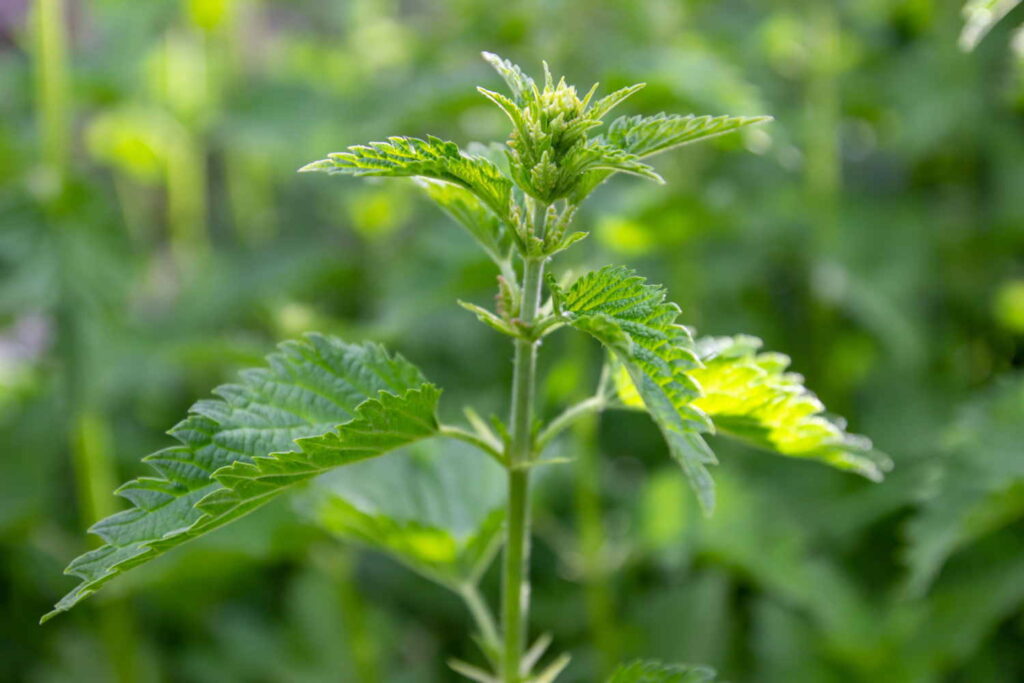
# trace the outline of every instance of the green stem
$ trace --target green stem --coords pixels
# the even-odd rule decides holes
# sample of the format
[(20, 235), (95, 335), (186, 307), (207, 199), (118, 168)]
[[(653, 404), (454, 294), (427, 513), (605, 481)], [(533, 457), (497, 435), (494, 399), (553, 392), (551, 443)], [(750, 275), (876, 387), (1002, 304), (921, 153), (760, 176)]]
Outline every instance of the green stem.
[[(520, 664), (524, 648), (529, 597), (528, 561), (529, 555), (529, 470), (526, 466), (533, 457), (534, 445), (532, 436), (533, 408), (536, 374), (537, 342), (519, 338), (515, 340), (515, 350), (511, 418), (511, 441), (507, 461), (508, 485), (507, 537), (504, 554), (503, 578), (502, 621), (504, 644), (502, 663), (504, 683), (520, 683)], [(535, 320), (539, 305), (544, 262), (541, 258), (526, 258), (524, 265), (523, 291), (520, 318), (527, 326)]]
[(56, 182), (58, 192), (62, 189), (67, 167), (68, 153), (68, 104), (69, 82), (66, 56), (67, 32), (63, 0), (37, 0), (33, 12), (34, 28), (35, 83), (39, 124), (42, 147), (42, 156), (48, 171)]

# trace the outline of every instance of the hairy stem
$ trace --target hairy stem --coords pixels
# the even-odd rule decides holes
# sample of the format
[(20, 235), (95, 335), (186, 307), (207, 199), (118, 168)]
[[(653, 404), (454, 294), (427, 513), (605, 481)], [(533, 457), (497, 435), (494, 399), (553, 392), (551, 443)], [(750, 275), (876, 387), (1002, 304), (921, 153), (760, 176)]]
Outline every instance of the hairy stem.
[[(507, 459), (508, 477), (507, 538), (504, 553), (502, 607), (502, 623), (504, 642), (502, 662), (504, 683), (520, 683), (520, 663), (524, 647), (529, 596), (528, 560), (529, 556), (529, 470), (526, 466), (532, 458), (534, 449), (532, 434), (533, 409), (536, 375), (537, 342), (519, 338), (515, 340), (515, 358), (512, 393), (511, 423), (511, 442)], [(520, 318), (526, 324), (531, 324), (535, 319), (539, 305), (544, 262), (541, 258), (526, 258), (525, 263)]]

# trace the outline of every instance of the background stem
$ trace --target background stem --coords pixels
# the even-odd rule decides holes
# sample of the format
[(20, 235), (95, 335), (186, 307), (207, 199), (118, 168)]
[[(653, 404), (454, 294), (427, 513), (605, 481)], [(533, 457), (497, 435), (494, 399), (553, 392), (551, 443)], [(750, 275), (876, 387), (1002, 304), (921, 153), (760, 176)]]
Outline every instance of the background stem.
[[(35, 89), (35, 111), (44, 184), (40, 199), (48, 227), (56, 237), (59, 267), (58, 300), (54, 314), (57, 330), (57, 353), (66, 368), (62, 389), (66, 406), (66, 430), (70, 437), (67, 449), (71, 455), (80, 520), (85, 528), (117, 511), (112, 492), (118, 480), (110, 443), (109, 426), (92, 389), (82, 337), (88, 309), (82, 303), (80, 284), (75, 277), (71, 245), (73, 220), (68, 214), (66, 193), (70, 170), (71, 93), (68, 60), (70, 37), (64, 0), (37, 0), (30, 15)], [(99, 635), (107, 654), (113, 680), (125, 683), (139, 680), (134, 619), (126, 603), (113, 599), (96, 617)]]
[[(576, 454), (574, 473), (575, 487), (575, 507), (582, 580), (590, 634), (598, 653), (595, 665), (602, 680), (609, 675), (618, 662), (620, 636), (615, 620), (615, 608), (607, 558), (605, 553), (606, 539), (601, 496), (601, 466), (598, 439), (599, 412), (606, 403), (606, 375), (608, 368), (605, 364), (596, 394), (576, 405), (579, 409), (570, 420), (572, 441)], [(592, 349), (583, 336), (572, 336), (571, 351), (577, 358), (587, 358)]]

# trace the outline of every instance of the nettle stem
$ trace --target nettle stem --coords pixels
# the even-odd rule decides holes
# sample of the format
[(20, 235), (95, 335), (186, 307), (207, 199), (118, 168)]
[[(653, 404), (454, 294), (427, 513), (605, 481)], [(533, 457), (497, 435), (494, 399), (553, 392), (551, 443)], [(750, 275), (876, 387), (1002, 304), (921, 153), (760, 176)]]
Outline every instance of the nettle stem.
[[(515, 342), (514, 370), (512, 392), (510, 451), (507, 458), (508, 476), (507, 540), (504, 553), (502, 605), (502, 623), (504, 646), (502, 659), (503, 679), (506, 683), (517, 683), (521, 680), (520, 664), (524, 648), (530, 587), (528, 570), (530, 531), (529, 506), (529, 464), (535, 454), (532, 430), (538, 342), (519, 338)], [(539, 307), (544, 265), (544, 258), (525, 258), (520, 318), (527, 326), (534, 321)]]

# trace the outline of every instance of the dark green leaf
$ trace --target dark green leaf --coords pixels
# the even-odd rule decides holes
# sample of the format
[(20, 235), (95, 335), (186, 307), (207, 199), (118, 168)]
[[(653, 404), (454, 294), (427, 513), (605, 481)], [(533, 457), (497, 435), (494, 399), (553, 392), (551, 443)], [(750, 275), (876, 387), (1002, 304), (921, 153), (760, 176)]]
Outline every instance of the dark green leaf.
[(647, 409), (665, 437), (672, 455), (682, 466), (704, 509), (711, 510), (714, 503), (713, 484), (705, 466), (717, 462), (699, 433), (712, 429), (710, 419), (692, 403), (700, 394), (699, 387), (687, 373), (700, 366), (690, 332), (675, 322), (680, 308), (665, 300), (665, 291), (647, 282), (625, 267), (607, 267), (583, 276), (564, 293), (559, 304), (571, 325), (592, 335), (604, 344), (622, 366), (636, 390), (638, 399)]
[(213, 392), (219, 397), (194, 404), (190, 415), (169, 432), (181, 443), (144, 458), (161, 476), (139, 478), (124, 485), (117, 491), (136, 506), (101, 521), (91, 528), (106, 544), (74, 560), (66, 571), (82, 579), (82, 583), (62, 599), (44, 620), (69, 609), (113, 578), (193, 538), (226, 524), (274, 498), (290, 487), (336, 467), (371, 458), (437, 433), (436, 408), (440, 392), (410, 363), (374, 344), (351, 345), (334, 338), (310, 334), (305, 341), (286, 342), (267, 359), (267, 367), (245, 371), (239, 384), (221, 386)]

